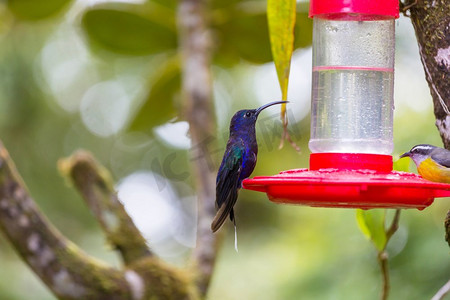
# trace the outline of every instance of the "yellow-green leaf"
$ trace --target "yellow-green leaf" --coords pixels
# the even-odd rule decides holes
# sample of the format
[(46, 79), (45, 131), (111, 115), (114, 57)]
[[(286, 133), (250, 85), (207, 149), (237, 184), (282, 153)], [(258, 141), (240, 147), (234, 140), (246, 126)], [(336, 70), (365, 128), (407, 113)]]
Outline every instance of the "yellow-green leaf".
[(267, 11), (269, 32), (272, 54), (276, 68), (282, 94), (282, 99), (287, 100), (287, 95), (290, 66), (291, 57), (293, 52), (294, 44), (294, 30), (296, 19), (296, 0), (268, 0), (267, 5)]
[(398, 159), (393, 162), (393, 169), (397, 171), (400, 171), (409, 172), (409, 169), (411, 160), (408, 158), (401, 158), (403, 159)]
[[(274, 61), (280, 86), (282, 96), (282, 100), (287, 100), (288, 85), (290, 69), (290, 63), (294, 47), (294, 31), (296, 20), (296, 0), (268, 0), (267, 5), (267, 12), (269, 32), (272, 54)], [(282, 149), (285, 139), (289, 140), (295, 149), (299, 150), (298, 146), (290, 139), (287, 129), (286, 104), (281, 104), (281, 117), (284, 130), (280, 146)]]
[(365, 236), (373, 242), (373, 243), (379, 252), (385, 249), (387, 242), (387, 238), (385, 226), (385, 221), (386, 209), (379, 209), (365, 210), (357, 209), (356, 214), (357, 222), (360, 229)]

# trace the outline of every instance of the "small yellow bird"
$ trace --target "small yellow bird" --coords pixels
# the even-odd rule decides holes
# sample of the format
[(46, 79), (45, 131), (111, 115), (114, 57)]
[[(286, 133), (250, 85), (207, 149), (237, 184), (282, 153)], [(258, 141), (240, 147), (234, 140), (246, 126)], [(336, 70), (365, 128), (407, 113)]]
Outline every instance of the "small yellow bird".
[(431, 181), (445, 183), (450, 183), (450, 151), (442, 148), (427, 144), (421, 144), (413, 147), (410, 151), (405, 153), (400, 156), (400, 158), (409, 157), (413, 160), (417, 167), (418, 173), (424, 178)]

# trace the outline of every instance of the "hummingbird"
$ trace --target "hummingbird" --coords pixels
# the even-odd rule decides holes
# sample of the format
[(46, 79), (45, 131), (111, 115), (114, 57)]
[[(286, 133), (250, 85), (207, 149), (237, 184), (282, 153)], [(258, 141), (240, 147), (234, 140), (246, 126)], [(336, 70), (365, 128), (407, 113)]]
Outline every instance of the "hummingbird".
[(230, 133), (226, 148), (216, 179), (216, 201), (215, 203), (217, 212), (211, 224), (211, 230), (215, 232), (220, 228), (229, 216), (234, 225), (236, 235), (236, 223), (233, 208), (236, 202), (238, 196), (238, 192), (242, 185), (242, 181), (251, 175), (256, 165), (258, 148), (255, 130), (255, 123), (261, 111), (273, 105), (287, 103), (287, 101), (276, 101), (264, 105), (256, 109), (251, 109), (241, 110), (235, 113), (230, 122)]

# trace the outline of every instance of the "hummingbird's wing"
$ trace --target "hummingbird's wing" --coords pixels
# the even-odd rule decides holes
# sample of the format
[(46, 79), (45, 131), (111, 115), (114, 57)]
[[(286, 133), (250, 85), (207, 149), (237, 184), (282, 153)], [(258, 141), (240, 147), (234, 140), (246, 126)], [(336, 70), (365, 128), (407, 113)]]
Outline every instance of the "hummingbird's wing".
[(435, 148), (431, 153), (431, 158), (439, 164), (445, 167), (450, 168), (450, 151), (440, 148)]
[(218, 173), (216, 184), (216, 209), (218, 210), (211, 226), (212, 231), (215, 232), (220, 228), (227, 218), (232, 212), (237, 199), (240, 186), (239, 178), (242, 170), (242, 162), (245, 149), (243, 143), (239, 143), (232, 145), (228, 145), (227, 150), (224, 155), (222, 163)]

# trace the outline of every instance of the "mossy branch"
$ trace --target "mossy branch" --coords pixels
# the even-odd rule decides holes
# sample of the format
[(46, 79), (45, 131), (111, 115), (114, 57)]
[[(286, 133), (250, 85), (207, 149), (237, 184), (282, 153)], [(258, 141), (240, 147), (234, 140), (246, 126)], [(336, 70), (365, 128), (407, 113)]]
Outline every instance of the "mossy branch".
[(419, 46), (419, 50), (426, 77), (434, 103), (434, 112), (436, 119), (436, 125), (439, 131), (445, 147), (450, 150), (450, 61), (449, 57), (450, 49), (450, 28), (448, 25), (450, 22), (450, 1), (440, 0), (441, 1), (427, 0), (416, 1), (410, 0), (405, 5), (409, 10), (410, 17), (415, 30), (416, 35)]
[(127, 282), (120, 271), (103, 264), (89, 256), (68, 240), (46, 219), (30, 196), (8, 153), (0, 142), (0, 230), (4, 232), (6, 236), (20, 255), (58, 298), (63, 299), (131, 299), (130, 292)]
[[(118, 201), (112, 188), (112, 184), (104, 168), (97, 163), (88, 152), (78, 152), (62, 163), (62, 169), (68, 171), (74, 183), (86, 198), (90, 205), (96, 206), (93, 210), (96, 215), (115, 213), (121, 225), (117, 227), (110, 227), (109, 221), (99, 218), (107, 233), (121, 250), (127, 263), (126, 268), (121, 271), (89, 256), (61, 234), (44, 216), (31, 198), (8, 153), (0, 142), (0, 228), (23, 259), (59, 299), (132, 300), (148, 299), (163, 300), (198, 300), (198, 293), (193, 283), (192, 277), (181, 271), (166, 264), (143, 249), (138, 232)], [(120, 233), (125, 234), (136, 234), (133, 238), (125, 242), (113, 236)], [(140, 249), (128, 249), (133, 245)]]
[[(450, 13), (450, 1), (446, 0), (435, 1), (433, 0), (408, 0), (403, 6), (403, 11), (406, 15), (408, 9), (416, 35), (419, 46), (420, 54), (426, 77), (434, 103), (434, 112), (436, 119), (436, 125), (438, 129), (445, 148), (450, 149), (450, 25)], [(450, 247), (449, 234), (449, 226), (446, 226), (446, 239)]]
[(90, 153), (85, 151), (77, 151), (71, 156), (65, 159), (60, 160), (58, 165), (60, 170), (73, 184), (81, 194), (86, 203), (101, 226), (107, 237), (109, 243), (119, 251), (126, 265), (142, 258), (152, 255), (147, 245), (145, 240), (137, 228), (119, 200), (113, 186), (112, 180), (108, 171), (94, 159)]

